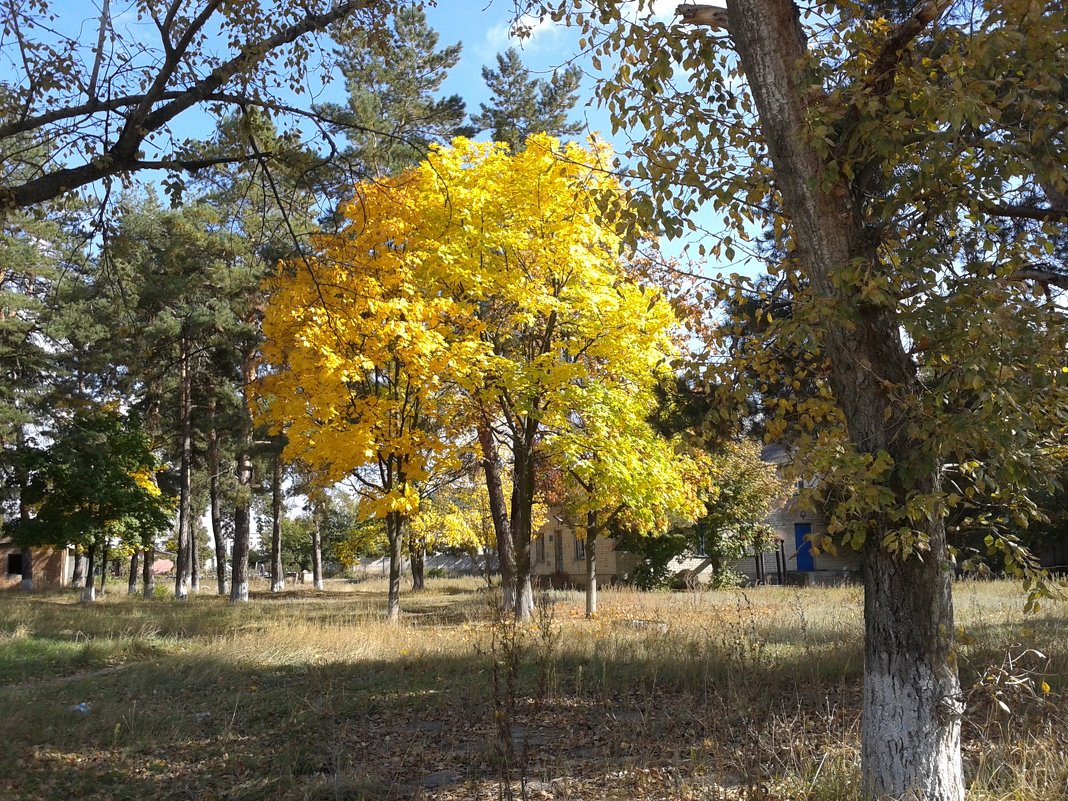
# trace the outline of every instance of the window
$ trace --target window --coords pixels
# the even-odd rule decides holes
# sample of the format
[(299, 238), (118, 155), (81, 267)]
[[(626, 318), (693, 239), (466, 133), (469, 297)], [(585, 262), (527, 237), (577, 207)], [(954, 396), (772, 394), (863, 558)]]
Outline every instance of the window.
[(694, 552), (695, 556), (703, 557), (707, 555), (705, 536), (704, 530), (699, 530), (697, 535), (696, 546)]
[(575, 542), (575, 555), (574, 557), (575, 561), (581, 561), (585, 559), (585, 541), (576, 537)]
[(536, 560), (540, 563), (544, 563), (547, 561), (546, 557), (545, 536), (539, 536), (536, 540)]
[(7, 575), (22, 575), (22, 559), (23, 557), (21, 553), (9, 553), (7, 559)]

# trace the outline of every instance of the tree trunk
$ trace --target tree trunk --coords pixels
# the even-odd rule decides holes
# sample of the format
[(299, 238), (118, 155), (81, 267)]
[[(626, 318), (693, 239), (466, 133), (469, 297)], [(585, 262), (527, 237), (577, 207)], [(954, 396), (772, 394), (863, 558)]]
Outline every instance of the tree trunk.
[(222, 524), (220, 492), (221, 473), (218, 430), (215, 420), (216, 410), (216, 400), (212, 398), (208, 407), (212, 422), (208, 434), (208, 452), (210, 519), (214, 541), (217, 588), (218, 595), (227, 595), (226, 570), (226, 550)]
[[(246, 603), (249, 599), (248, 561), (251, 532), (251, 507), (253, 468), (251, 455), (252, 443), (252, 424), (246, 410), (242, 424), (242, 432), (236, 459), (238, 489), (234, 512), (234, 536), (231, 557), (231, 578), (230, 599), (231, 603)], [(243, 409), (248, 409), (248, 389), (255, 377), (255, 365), (251, 351), (243, 354), (242, 367), (243, 384), (242, 389)]]
[(180, 445), (180, 470), (179, 517), (177, 541), (175, 595), (177, 600), (187, 600), (192, 569), (191, 537), (192, 527), (191, 491), (192, 447), (192, 417), (190, 353), (191, 344), (187, 335), (183, 332), (180, 337), (180, 346), (178, 370)]
[[(875, 244), (854, 202), (852, 189), (845, 177), (830, 181), (806, 134), (806, 85), (800, 83), (799, 65), (807, 52), (795, 5), (789, 0), (730, 0), (729, 27), (754, 98), (786, 215), (791, 219), (796, 257), (824, 311), (821, 343), (828, 359), (830, 384), (845, 418), (849, 437), (858, 451), (873, 454), (883, 450), (896, 466), (888, 484), (902, 510), (912, 492), (929, 493), (938, 490), (938, 466), (925, 443), (909, 440), (911, 399), (920, 392), (913, 363), (902, 347), (895, 306), (867, 301), (846, 280), (851, 271), (883, 271)], [(960, 690), (952, 655), (954, 625), (943, 518), (937, 516), (925, 525), (929, 551), (900, 558), (884, 550), (883, 537), (892, 538), (901, 521), (873, 519), (862, 554), (866, 628), (862, 765), (864, 793), (870, 798), (920, 797), (927, 801), (960, 801), (964, 796), (960, 746)]]
[(386, 519), (387, 537), (390, 551), (389, 558), (389, 582), (387, 608), (387, 620), (391, 622), (399, 622), (400, 608), (400, 597), (402, 550), (404, 520), (398, 512), (390, 512)]
[(155, 549), (153, 545), (149, 545), (145, 550), (142, 571), (143, 597), (147, 599), (153, 598), (155, 593), (155, 575), (153, 567), (155, 559)]
[(421, 591), (425, 589), (425, 544), (421, 537), (409, 537), (409, 553), (412, 584), (413, 591)]
[(500, 456), (492, 432), (487, 422), (478, 427), (478, 436), (482, 453), (490, 510), (497, 547), (499, 567), (501, 575), (503, 609), (507, 612), (514, 611), (516, 598), (515, 571), (515, 558), (501, 476)]
[(282, 461), (280, 453), (274, 453), (272, 468), (272, 528), (271, 551), (271, 592), (280, 592), (284, 590), (285, 584), (284, 570), (282, 560), (282, 540), (281, 533), (282, 511)]
[[(20, 464), (18, 469), (19, 495), (19, 515), (20, 521), (24, 528), (29, 524), (30, 519), (29, 508), (26, 502), (26, 496), (28, 489), (28, 477), (26, 468)], [(31, 592), (34, 588), (33, 563), (32, 549), (27, 547), (22, 548), (20, 591)], [(17, 431), (17, 446), (20, 450), (25, 447), (25, 432), (20, 424)]]
[(587, 514), (587, 522), (585, 546), (586, 574), (586, 619), (593, 619), (597, 613), (597, 585), (596, 562), (596, 545), (598, 533), (597, 526), (597, 514), (594, 510)]
[(101, 577), (99, 593), (100, 597), (103, 597), (105, 593), (106, 579), (109, 565), (110, 545), (107, 539), (105, 539), (101, 561)]
[(28, 592), (34, 590), (33, 565), (33, 556), (32, 549), (28, 547), (21, 548), (21, 577), (19, 587), (21, 591)]
[(81, 598), (82, 603), (92, 603), (96, 600), (95, 577), (93, 576), (96, 546), (95, 543), (89, 546), (85, 559), (85, 567), (86, 575), (84, 578), (84, 587)]
[(321, 538), (320, 520), (317, 514), (312, 531), (312, 567), (314, 587), (315, 591), (325, 591), (325, 586), (322, 569)]
[(190, 532), (190, 580), (191, 592), (195, 594), (199, 593), (200, 587), (200, 557), (199, 546), (196, 527), (192, 526)]
[(139, 560), (139, 552), (135, 550), (131, 555), (130, 560), (128, 582), (128, 595), (134, 595), (137, 593), (137, 584)]
[(75, 562), (71, 582), (72, 587), (77, 588), (81, 588), (85, 587), (86, 556), (84, 552), (80, 550), (76, 550), (75, 557)]
[(533, 444), (538, 422), (532, 418), (525, 421), (522, 431), (516, 435), (513, 445), (514, 465), (514, 474), (511, 513), (511, 534), (516, 565), (515, 578), (517, 588), (515, 614), (517, 620), (528, 623), (533, 617), (534, 603), (531, 581), (531, 558), (532, 512), (534, 489), (534, 467)]

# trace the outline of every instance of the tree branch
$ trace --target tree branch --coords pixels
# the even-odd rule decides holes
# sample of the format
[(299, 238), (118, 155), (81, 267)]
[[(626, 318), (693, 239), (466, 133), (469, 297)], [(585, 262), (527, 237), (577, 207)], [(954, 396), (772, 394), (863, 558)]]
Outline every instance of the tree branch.
[(992, 215), (1017, 219), (1029, 219), (1039, 221), (1068, 221), (1068, 209), (1048, 208), (1026, 205), (998, 204), (984, 204), (979, 207), (981, 211)]
[[(158, 78), (146, 94), (129, 96), (118, 107), (138, 105), (127, 117), (124, 128), (117, 140), (107, 151), (78, 166), (60, 169), (34, 178), (14, 187), (0, 187), (0, 209), (19, 208), (46, 201), (98, 180), (136, 169), (139, 162), (138, 151), (143, 142), (189, 108), (208, 99), (237, 75), (247, 71), (266, 58), (269, 53), (312, 32), (319, 31), (357, 11), (373, 7), (382, 0), (343, 0), (328, 11), (318, 14), (312, 14), (264, 39), (244, 44), (236, 55), (184, 90), (167, 93)], [(70, 118), (68, 109), (37, 116), (42, 121), (36, 128), (20, 123), (13, 128), (22, 132), (31, 132), (56, 119)], [(90, 100), (81, 106), (89, 114), (101, 110)], [(171, 57), (161, 70), (161, 76), (175, 68)], [(166, 103), (150, 112), (151, 104), (165, 99)], [(0, 127), (0, 139), (5, 135), (5, 129)]]

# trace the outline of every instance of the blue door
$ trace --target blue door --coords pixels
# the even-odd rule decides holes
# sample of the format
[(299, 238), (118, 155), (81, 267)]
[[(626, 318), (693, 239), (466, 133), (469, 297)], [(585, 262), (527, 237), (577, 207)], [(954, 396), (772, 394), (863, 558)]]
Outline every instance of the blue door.
[(810, 572), (814, 571), (814, 561), (811, 549), (811, 543), (807, 538), (811, 531), (811, 524), (807, 523), (799, 523), (794, 525), (795, 533), (795, 541), (797, 549), (797, 570), (801, 572)]

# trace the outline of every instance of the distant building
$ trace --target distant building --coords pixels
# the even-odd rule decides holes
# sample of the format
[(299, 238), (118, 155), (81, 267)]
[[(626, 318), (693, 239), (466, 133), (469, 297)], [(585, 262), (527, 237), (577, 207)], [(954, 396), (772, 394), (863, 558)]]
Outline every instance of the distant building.
[[(34, 587), (64, 587), (69, 585), (73, 570), (74, 554), (72, 549), (32, 548)], [(21, 582), (23, 566), (24, 552), (9, 539), (0, 539), (0, 588), (17, 586)]]
[[(766, 521), (775, 533), (763, 553), (754, 553), (735, 560), (725, 560), (722, 566), (738, 573), (755, 583), (827, 583), (859, 578), (860, 563), (859, 554), (849, 549), (842, 549), (837, 556), (824, 552), (814, 553), (808, 537), (827, 534), (827, 521), (823, 514), (802, 509), (796, 493), (769, 515)], [(577, 537), (571, 524), (557, 512), (550, 511), (549, 519), (536, 534), (532, 547), (532, 575), (554, 586), (584, 587), (586, 582), (585, 561), (585, 542)], [(623, 580), (639, 563), (639, 555), (616, 550), (616, 540), (601, 535), (597, 541), (597, 569), (598, 583), (608, 584)], [(715, 560), (701, 553), (692, 553), (674, 560), (669, 566), (681, 582), (705, 583), (710, 580)], [(762, 450), (761, 458), (781, 466), (789, 462), (789, 456), (781, 445), (769, 445)]]

